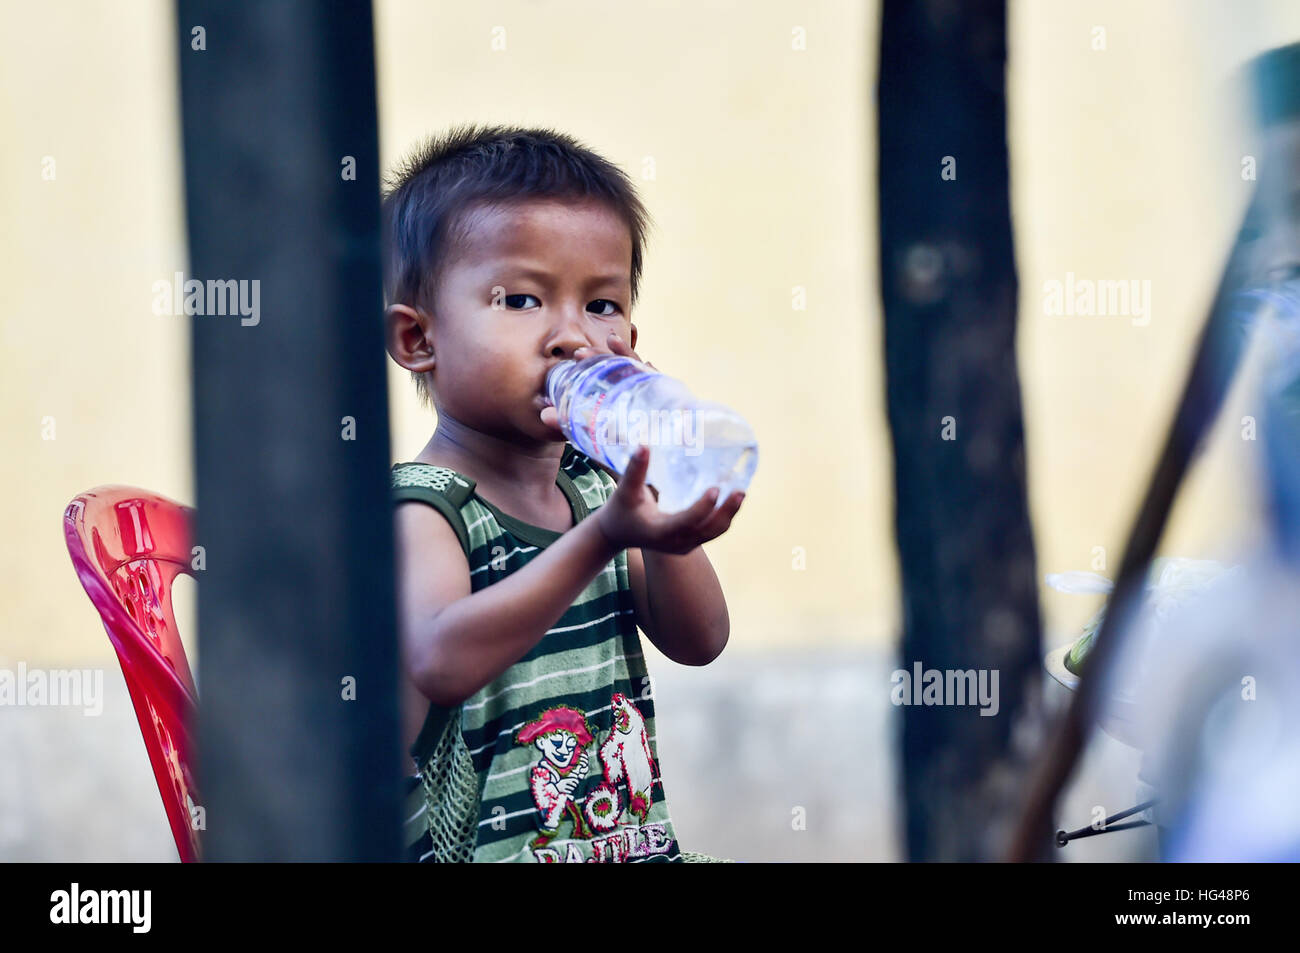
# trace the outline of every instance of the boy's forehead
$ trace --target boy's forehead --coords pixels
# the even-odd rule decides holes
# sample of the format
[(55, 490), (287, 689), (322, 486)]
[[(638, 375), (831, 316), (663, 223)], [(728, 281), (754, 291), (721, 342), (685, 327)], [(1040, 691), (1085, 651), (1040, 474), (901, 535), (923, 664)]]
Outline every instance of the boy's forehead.
[(461, 252), (467, 263), (505, 265), (515, 262), (532, 266), (549, 263), (558, 269), (567, 269), (578, 265), (628, 271), (631, 257), (631, 236), (626, 223), (609, 207), (593, 201), (528, 200), (501, 206), (479, 207), (466, 214)]

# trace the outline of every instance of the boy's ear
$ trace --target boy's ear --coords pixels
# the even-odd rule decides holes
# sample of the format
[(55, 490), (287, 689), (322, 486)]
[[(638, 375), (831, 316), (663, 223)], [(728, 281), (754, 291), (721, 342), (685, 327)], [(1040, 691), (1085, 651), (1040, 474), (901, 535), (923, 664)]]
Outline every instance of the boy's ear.
[(435, 355), (431, 340), (431, 322), (429, 316), (422, 311), (403, 304), (393, 304), (385, 311), (385, 332), (386, 348), (394, 361), (407, 370), (423, 373), (431, 371), (435, 364)]
[(636, 345), (638, 332), (635, 324), (630, 322), (630, 343), (629, 345), (632, 350), (636, 350)]

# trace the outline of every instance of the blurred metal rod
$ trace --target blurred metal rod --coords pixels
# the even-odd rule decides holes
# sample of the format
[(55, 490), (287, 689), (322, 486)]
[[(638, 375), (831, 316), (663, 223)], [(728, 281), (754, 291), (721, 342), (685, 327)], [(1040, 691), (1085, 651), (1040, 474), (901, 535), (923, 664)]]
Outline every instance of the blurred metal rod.
[(1148, 809), (1156, 804), (1157, 800), (1149, 800), (1131, 808), (1105, 818), (1100, 828), (1088, 826), (1069, 832), (1061, 830), (1056, 833), (1056, 845), (1063, 848), (1072, 840), (1110, 832), (1136, 828), (1143, 826), (1149, 826), (1151, 822), (1144, 819), (1122, 824), (1114, 823), (1131, 815)]

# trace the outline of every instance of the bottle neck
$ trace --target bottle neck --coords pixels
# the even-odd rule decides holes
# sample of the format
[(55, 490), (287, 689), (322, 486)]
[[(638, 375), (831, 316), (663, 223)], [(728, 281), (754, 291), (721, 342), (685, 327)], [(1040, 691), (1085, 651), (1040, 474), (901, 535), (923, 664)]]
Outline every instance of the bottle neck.
[(557, 365), (548, 373), (547, 382), (547, 394), (553, 405), (558, 409), (561, 403), (563, 392), (578, 373), (580, 361), (568, 360)]
[(579, 360), (566, 360), (552, 368), (547, 377), (547, 394), (553, 405), (558, 409), (565, 391), (578, 375), (595, 365), (607, 361), (625, 361), (646, 372), (655, 373), (651, 368), (631, 358), (614, 354), (597, 354)]

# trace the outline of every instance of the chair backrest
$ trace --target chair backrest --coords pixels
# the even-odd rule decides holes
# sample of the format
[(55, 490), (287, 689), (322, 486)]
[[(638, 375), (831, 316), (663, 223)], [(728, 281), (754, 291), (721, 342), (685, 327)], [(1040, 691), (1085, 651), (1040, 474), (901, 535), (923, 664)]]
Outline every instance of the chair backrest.
[(172, 585), (178, 574), (196, 575), (191, 567), (194, 509), (132, 486), (101, 486), (76, 496), (65, 510), (63, 523), (67, 546), (78, 577), (102, 619), (109, 638), (116, 650), (182, 862), (200, 860), (200, 836), (191, 820), (191, 807), (200, 803), (192, 769), (195, 752), (193, 734), (197, 709), (197, 693), (173, 614)]

